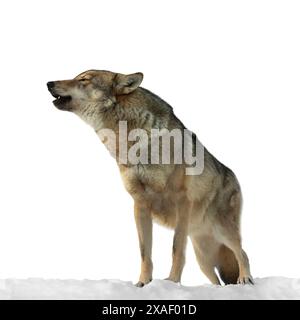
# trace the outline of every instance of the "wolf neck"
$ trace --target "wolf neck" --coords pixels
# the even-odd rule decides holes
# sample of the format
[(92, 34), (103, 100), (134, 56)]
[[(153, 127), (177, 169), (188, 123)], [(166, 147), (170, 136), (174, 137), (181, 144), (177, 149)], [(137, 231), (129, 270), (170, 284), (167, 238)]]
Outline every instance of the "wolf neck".
[(170, 106), (160, 98), (144, 88), (139, 88), (130, 94), (118, 96), (115, 104), (109, 107), (102, 109), (94, 118), (94, 124), (92, 125), (96, 132), (102, 129), (111, 129), (118, 133), (119, 123), (121, 121), (127, 121), (128, 130), (140, 128), (148, 131), (152, 128), (162, 129), (163, 128), (167, 128), (170, 118), (173, 114), (171, 106)]
[[(120, 141), (120, 133), (121, 135), (121, 139), (127, 139), (129, 132), (134, 129), (143, 129), (148, 132), (150, 138), (150, 132), (153, 128), (158, 129), (169, 128), (170, 119), (174, 116), (171, 107), (165, 102), (147, 90), (142, 88), (139, 88), (132, 93), (127, 95), (118, 96), (115, 104), (111, 107), (98, 109), (102, 111), (97, 115), (97, 120), (93, 126), (99, 138), (105, 145), (111, 154), (116, 158), (118, 158), (120, 144), (118, 143), (114, 148), (114, 144), (106, 143), (109, 141), (104, 142), (103, 138), (103, 134), (107, 134), (107, 129), (112, 130), (114, 133), (116, 142)], [(124, 133), (120, 127), (120, 122), (126, 122), (126, 133), (127, 137), (123, 137)], [(128, 141), (127, 148), (130, 148), (133, 143)], [(115, 147), (116, 153), (114, 156), (112, 151)]]

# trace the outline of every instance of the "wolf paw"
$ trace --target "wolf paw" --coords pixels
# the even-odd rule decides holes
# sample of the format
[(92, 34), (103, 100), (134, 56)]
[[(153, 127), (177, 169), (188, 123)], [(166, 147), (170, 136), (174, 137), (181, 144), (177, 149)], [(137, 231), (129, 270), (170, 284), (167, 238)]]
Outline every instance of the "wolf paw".
[(140, 281), (138, 281), (135, 285), (135, 286), (140, 288), (144, 286), (146, 284)]
[(135, 285), (135, 286), (140, 288), (144, 287), (144, 286), (152, 281), (152, 279), (148, 280), (150, 281), (138, 281)]
[(241, 284), (246, 285), (244, 284), (249, 284), (253, 285), (254, 283), (253, 279), (250, 275), (248, 276), (240, 276), (237, 281), (237, 284)]
[(177, 283), (181, 282), (179, 281), (181, 280), (173, 277), (168, 277), (163, 280), (171, 281)]

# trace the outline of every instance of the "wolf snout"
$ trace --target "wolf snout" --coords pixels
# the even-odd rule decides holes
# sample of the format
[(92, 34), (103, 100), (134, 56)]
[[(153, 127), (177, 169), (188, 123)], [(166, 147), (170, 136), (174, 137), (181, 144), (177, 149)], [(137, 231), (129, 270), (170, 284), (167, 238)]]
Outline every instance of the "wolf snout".
[(48, 91), (50, 92), (53, 97), (57, 98), (60, 96), (56, 93), (55, 88), (55, 82), (53, 81), (49, 81), (51, 82), (47, 82)]
[(55, 82), (53, 81), (49, 81), (51, 82), (47, 82), (47, 86), (49, 90), (53, 89), (55, 85)]

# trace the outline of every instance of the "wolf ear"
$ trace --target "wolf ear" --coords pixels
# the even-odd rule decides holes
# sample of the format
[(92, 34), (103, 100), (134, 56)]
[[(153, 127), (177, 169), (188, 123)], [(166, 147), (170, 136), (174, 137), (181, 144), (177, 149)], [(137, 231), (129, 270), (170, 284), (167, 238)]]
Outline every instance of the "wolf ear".
[(117, 74), (115, 81), (115, 87), (116, 93), (120, 95), (123, 94), (128, 94), (132, 92), (138, 88), (141, 83), (143, 79), (143, 74), (139, 72), (137, 73), (127, 75), (121, 74)]

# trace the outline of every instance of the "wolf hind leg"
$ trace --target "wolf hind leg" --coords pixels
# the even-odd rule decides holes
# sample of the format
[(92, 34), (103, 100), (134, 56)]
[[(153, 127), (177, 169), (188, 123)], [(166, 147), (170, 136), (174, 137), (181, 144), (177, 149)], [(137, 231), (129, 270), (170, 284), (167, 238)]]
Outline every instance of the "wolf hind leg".
[(215, 270), (215, 258), (217, 250), (217, 244), (204, 237), (203, 238), (199, 237), (191, 237), (191, 239), (196, 257), (198, 263), (201, 270), (210, 281), (212, 284), (216, 285), (220, 285), (220, 282)]

